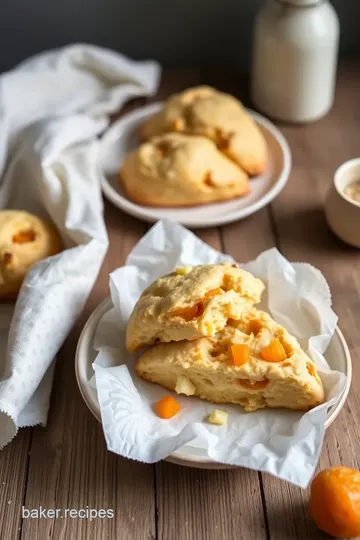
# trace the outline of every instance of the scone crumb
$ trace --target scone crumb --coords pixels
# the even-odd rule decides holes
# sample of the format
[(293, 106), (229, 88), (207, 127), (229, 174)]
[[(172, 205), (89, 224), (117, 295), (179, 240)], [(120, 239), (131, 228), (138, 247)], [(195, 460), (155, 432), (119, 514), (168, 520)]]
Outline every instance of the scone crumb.
[(217, 409), (216, 409), (212, 411), (213, 412), (209, 415), (208, 420), (209, 422), (216, 425), (223, 425), (227, 423), (228, 417), (228, 413), (224, 411)]
[(185, 275), (189, 273), (192, 269), (193, 267), (189, 265), (185, 266), (182, 266), (178, 267), (175, 269), (175, 273), (179, 275)]
[(184, 130), (185, 124), (184, 119), (180, 117), (176, 118), (174, 118), (171, 122), (171, 126), (172, 130), (177, 131), (175, 132), (180, 132)]
[(188, 378), (183, 376), (179, 376), (176, 383), (175, 390), (177, 394), (183, 394), (189, 396), (196, 394), (195, 393), (196, 388), (194, 385)]

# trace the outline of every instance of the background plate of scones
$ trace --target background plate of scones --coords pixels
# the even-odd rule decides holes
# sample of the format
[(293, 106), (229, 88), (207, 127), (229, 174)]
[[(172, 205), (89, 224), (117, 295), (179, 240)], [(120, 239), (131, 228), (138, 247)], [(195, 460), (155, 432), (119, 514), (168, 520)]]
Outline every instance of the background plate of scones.
[(113, 124), (101, 140), (102, 189), (106, 197), (125, 212), (150, 222), (165, 218), (192, 227), (203, 227), (228, 223), (245, 217), (255, 212), (273, 200), (285, 185), (291, 168), (291, 154), (286, 140), (277, 128), (265, 118), (247, 109), (234, 97), (207, 86), (188, 89), (172, 96), (164, 103), (157, 103), (145, 106), (129, 113)]
[(164, 220), (156, 224), (132, 251), (125, 266), (110, 275), (111, 297), (95, 311), (85, 327), (79, 342), (76, 359), (77, 378), (83, 397), (94, 414), (102, 423), (108, 449), (126, 457), (150, 463), (164, 459), (199, 467), (244, 466), (267, 472), (305, 487), (315, 470), (326, 426), (334, 419), (345, 401), (351, 378), (351, 363), (347, 345), (337, 325), (337, 318), (331, 307), (330, 291), (322, 274), (308, 264), (291, 264), (275, 249), (262, 253), (256, 260), (241, 266), (227, 256), (212, 249), (180, 225)]

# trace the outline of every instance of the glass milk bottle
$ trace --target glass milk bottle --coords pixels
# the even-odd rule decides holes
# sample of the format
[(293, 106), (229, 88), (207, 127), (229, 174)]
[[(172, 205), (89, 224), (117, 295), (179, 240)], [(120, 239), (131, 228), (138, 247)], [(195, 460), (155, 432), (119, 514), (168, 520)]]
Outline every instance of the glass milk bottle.
[(293, 122), (309, 122), (320, 118), (326, 114), (333, 105), (335, 85), (339, 38), (339, 22), (335, 10), (327, 0), (269, 0), (260, 12), (257, 18), (254, 31), (253, 58), (251, 89), (252, 100), (256, 107), (268, 115), (281, 120)]

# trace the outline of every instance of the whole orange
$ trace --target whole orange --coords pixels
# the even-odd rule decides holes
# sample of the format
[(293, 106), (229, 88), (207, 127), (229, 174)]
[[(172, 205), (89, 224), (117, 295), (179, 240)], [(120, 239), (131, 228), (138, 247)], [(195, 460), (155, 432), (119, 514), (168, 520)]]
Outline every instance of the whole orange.
[(325, 532), (335, 537), (350, 538), (360, 536), (360, 471), (342, 466), (322, 470), (312, 481), (309, 508), (310, 515), (318, 527)]

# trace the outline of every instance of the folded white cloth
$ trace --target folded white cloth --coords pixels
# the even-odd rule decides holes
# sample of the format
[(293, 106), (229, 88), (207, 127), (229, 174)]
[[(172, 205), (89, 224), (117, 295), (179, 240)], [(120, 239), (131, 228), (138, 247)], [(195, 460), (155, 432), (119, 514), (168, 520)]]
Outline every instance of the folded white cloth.
[(22, 287), (15, 309), (10, 304), (0, 304), (0, 448), (8, 443), (15, 435), (19, 427), (46, 423), (55, 356), (80, 312), (96, 278), (108, 246), (108, 239), (102, 215), (102, 202), (97, 158), (99, 147), (97, 136), (109, 125), (108, 115), (118, 110), (131, 97), (153, 95), (157, 90), (160, 72), (159, 66), (154, 62), (134, 62), (115, 52), (88, 45), (77, 44), (31, 58), (0, 78), (0, 208), (25, 209), (54, 221), (61, 234), (67, 249), (58, 255), (35, 265), (29, 273)]

